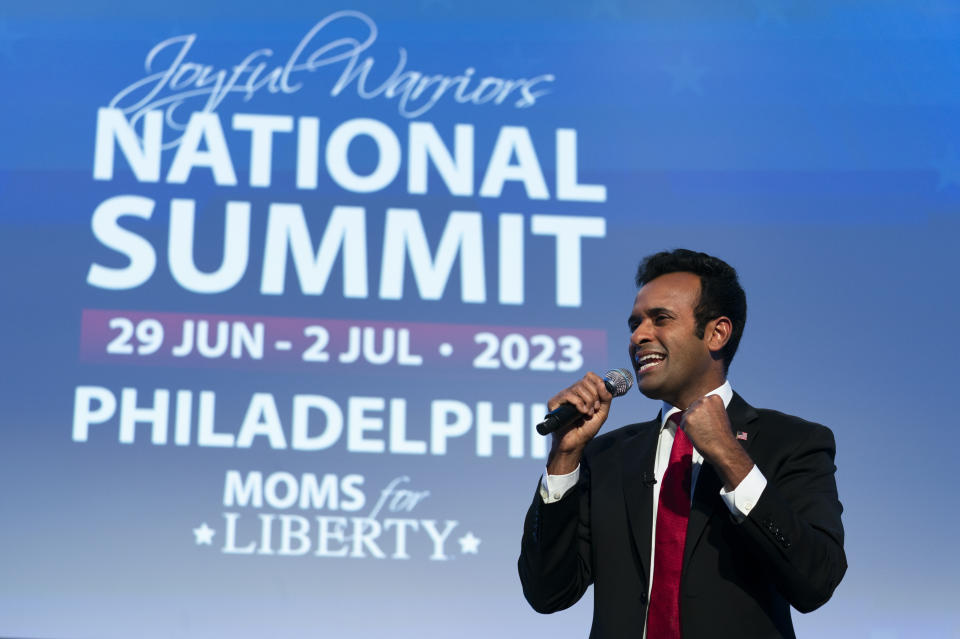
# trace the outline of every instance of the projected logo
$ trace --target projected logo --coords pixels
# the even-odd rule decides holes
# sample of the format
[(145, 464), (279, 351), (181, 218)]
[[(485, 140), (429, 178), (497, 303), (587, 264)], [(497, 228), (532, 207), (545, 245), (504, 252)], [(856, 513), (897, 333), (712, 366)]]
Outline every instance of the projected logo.
[[(355, 473), (343, 476), (305, 473), (298, 477), (283, 471), (264, 476), (260, 471), (245, 472), (228, 470), (225, 478), (223, 506), (232, 509), (223, 512), (219, 528), (212, 527), (205, 521), (193, 530), (195, 545), (219, 548), (222, 553), (236, 555), (270, 555), (292, 557), (386, 558), (400, 560), (423, 557), (436, 561), (445, 561), (455, 554), (478, 554), (481, 541), (472, 531), (461, 531), (459, 521), (416, 517), (416, 511), (430, 497), (430, 490), (414, 490), (407, 475), (394, 478), (380, 491), (371, 508), (362, 513), (369, 502), (363, 489), (364, 477)], [(292, 509), (319, 512), (310, 516), (288, 512)]]
[[(96, 114), (92, 174), (99, 205), (91, 206), (87, 287), (98, 302), (80, 313), (80, 360), (90, 378), (74, 383), (72, 442), (163, 450), (173, 458), (206, 450), (212, 459), (234, 454), (252, 463), (214, 467), (224, 473), (221, 505), (185, 520), (197, 549), (215, 549), (224, 555), (444, 561), (480, 552), (478, 529), (450, 516), (449, 500), (426, 489), (442, 479), (374, 466), (371, 454), (428, 460), (453, 455), (467, 466), (481, 458), (545, 459), (548, 442), (534, 431), (547, 409), (541, 401), (506, 401), (499, 393), (532, 377), (578, 377), (606, 347), (606, 332), (579, 327), (585, 302), (584, 264), (598, 257), (606, 234), (607, 185), (592, 182), (579, 161), (580, 138), (574, 126), (519, 126), (514, 115), (554, 90), (552, 73), (520, 77), (471, 66), (438, 72), (415, 71), (400, 47), (388, 78), (379, 72), (390, 54), (375, 48), (378, 28), (365, 14), (344, 10), (319, 21), (279, 64), (272, 49), (212, 49), (196, 34), (166, 39), (149, 50), (144, 76), (123, 88)], [(289, 452), (330, 454), (327, 474), (261, 462)], [(343, 122), (317, 104), (308, 87), (333, 82), (324, 101), (357, 102)], [(511, 325), (461, 322), (477, 304), (505, 308)], [(268, 113), (228, 112), (241, 97), (246, 110), (262, 92), (273, 96)], [(354, 383), (369, 372), (390, 376), (379, 392)], [(318, 300), (310, 309), (285, 313), (278, 299)], [(456, 376), (478, 380), (468, 387), (435, 383)], [(529, 326), (513, 309), (531, 307)], [(377, 107), (385, 100), (395, 100), (397, 113)], [(411, 119), (436, 112), (440, 123)]]

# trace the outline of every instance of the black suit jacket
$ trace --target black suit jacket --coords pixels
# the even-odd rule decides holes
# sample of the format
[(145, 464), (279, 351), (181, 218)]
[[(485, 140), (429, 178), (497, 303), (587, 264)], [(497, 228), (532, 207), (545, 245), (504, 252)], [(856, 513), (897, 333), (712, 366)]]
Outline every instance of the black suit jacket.
[[(735, 394), (727, 409), (734, 430), (748, 433), (743, 445), (768, 481), (761, 497), (744, 522), (737, 523), (719, 495), (722, 483), (714, 469), (705, 461), (697, 479), (688, 525), (680, 590), (681, 629), (684, 637), (794, 637), (790, 605), (805, 613), (828, 601), (846, 570), (841, 512), (834, 475), (835, 440), (829, 428), (771, 410), (755, 409)], [(640, 637), (646, 620), (652, 520), (653, 467), (660, 425), (660, 419), (627, 426), (595, 438), (584, 451), (579, 483), (558, 502), (544, 505), (538, 490), (526, 517), (518, 566), (524, 594), (533, 608), (545, 614), (566, 608), (578, 601), (590, 584), (594, 584), (594, 612), (591, 638)]]

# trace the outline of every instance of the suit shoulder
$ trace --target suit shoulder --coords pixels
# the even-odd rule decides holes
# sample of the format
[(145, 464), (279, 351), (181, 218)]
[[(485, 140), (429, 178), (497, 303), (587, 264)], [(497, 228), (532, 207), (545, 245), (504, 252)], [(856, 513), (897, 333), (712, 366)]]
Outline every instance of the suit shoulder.
[(832, 430), (828, 427), (822, 424), (807, 420), (803, 418), (771, 409), (755, 408), (759, 423), (766, 429), (774, 429), (780, 436), (799, 441), (803, 441), (812, 438), (824, 438), (833, 441), (834, 437)]

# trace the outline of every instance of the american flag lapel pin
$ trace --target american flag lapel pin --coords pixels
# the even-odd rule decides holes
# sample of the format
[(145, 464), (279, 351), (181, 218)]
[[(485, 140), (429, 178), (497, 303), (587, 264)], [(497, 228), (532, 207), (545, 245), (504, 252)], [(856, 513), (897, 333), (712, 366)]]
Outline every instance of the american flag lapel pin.
[(744, 431), (737, 431), (736, 434), (736, 439), (746, 441), (747, 439), (748, 433)]

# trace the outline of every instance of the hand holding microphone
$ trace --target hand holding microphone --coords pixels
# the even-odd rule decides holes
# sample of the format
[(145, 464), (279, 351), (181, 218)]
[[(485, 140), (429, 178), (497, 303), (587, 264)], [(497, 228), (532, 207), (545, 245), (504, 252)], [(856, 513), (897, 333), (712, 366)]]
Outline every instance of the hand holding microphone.
[[(624, 395), (633, 384), (632, 374), (625, 368), (608, 370), (602, 379), (590, 372), (582, 380), (551, 399), (550, 405), (556, 404), (559, 399), (566, 397), (571, 391), (575, 395), (552, 409), (537, 427), (538, 434), (546, 435), (569, 426), (581, 419), (588, 419), (594, 416), (597, 411), (606, 406), (603, 417), (605, 420), (611, 398)], [(598, 379), (602, 386), (602, 390), (597, 384)]]
[(557, 430), (548, 462), (548, 474), (565, 474), (577, 468), (583, 448), (597, 433), (607, 417), (612, 399), (627, 392), (633, 383), (632, 373), (625, 369), (616, 369), (607, 372), (602, 378), (590, 371), (576, 383), (554, 396), (547, 404), (550, 411), (543, 422), (536, 427), (542, 436)]

